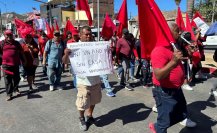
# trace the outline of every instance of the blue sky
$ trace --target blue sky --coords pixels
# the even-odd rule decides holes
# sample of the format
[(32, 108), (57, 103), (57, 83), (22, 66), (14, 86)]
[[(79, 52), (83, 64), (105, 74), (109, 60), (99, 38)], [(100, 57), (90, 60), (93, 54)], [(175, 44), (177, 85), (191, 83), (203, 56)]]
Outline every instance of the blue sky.
[[(34, 7), (39, 10), (40, 9), (39, 7), (40, 3), (36, 2), (33, 0), (0, 0), (0, 8), (2, 12), (12, 12), (23, 13), (30, 12), (32, 11), (32, 7)], [(172, 10), (176, 9), (176, 6), (174, 0), (155, 0), (161, 10)], [(133, 16), (137, 15), (137, 7), (135, 3), (135, 0), (127, 0), (128, 6), (128, 16), (130, 16), (130, 11), (132, 15)], [(115, 12), (119, 12), (118, 11), (121, 5), (123, 0), (115, 0)], [(181, 9), (182, 11), (186, 11), (186, 1), (188, 0), (182, 0), (181, 5), (180, 3)], [(48, 0), (40, 0), (45, 2)], [(5, 5), (6, 3), (6, 7)]]

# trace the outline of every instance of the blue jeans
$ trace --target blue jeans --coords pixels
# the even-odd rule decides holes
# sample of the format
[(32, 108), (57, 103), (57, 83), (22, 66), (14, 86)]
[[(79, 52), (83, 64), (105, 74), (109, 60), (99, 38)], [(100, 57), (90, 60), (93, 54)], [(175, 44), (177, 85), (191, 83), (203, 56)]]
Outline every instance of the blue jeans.
[(73, 84), (76, 89), (77, 87), (77, 80), (75, 74), (73, 77)]
[(102, 79), (106, 92), (108, 93), (112, 92), (112, 90), (108, 80), (108, 75), (100, 75), (101, 80)]
[(183, 93), (181, 88), (173, 88), (169, 89), (167, 88), (163, 88), (159, 86), (154, 86), (156, 87), (152, 90), (154, 99), (155, 99), (158, 112), (157, 123), (155, 123), (155, 128), (157, 133), (167, 133), (167, 128), (187, 118), (187, 110), (186, 101)]
[(129, 74), (130, 78), (134, 78), (135, 66), (135, 60), (133, 58), (130, 62), (130, 70)]
[(20, 64), (19, 68), (20, 74), (22, 77), (26, 77), (26, 73), (22, 64), (21, 66)]
[(54, 68), (47, 67), (47, 72), (49, 83), (49, 85), (55, 85), (55, 86), (60, 84), (61, 77), (62, 71), (62, 67)]
[(125, 82), (129, 82), (129, 75), (130, 63), (130, 59), (126, 58), (122, 58), (121, 62), (122, 70), (121, 75), (120, 73), (121, 81), (120, 79), (120, 84), (124, 84)]

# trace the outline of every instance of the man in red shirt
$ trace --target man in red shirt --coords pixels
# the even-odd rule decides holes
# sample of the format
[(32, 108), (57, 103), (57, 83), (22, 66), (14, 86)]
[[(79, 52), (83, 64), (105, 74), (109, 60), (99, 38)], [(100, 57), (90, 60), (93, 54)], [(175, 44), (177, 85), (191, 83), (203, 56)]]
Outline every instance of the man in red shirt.
[(138, 56), (137, 52), (135, 48), (135, 45), (131, 43), (131, 37), (128, 30), (127, 29), (123, 29), (123, 37), (121, 38), (117, 41), (116, 52), (116, 60), (117, 60), (119, 65), (119, 69), (122, 69), (121, 76), (120, 85), (126, 88), (127, 90), (132, 91), (133, 89), (133, 88), (130, 84), (126, 85), (125, 82), (129, 82), (129, 75), (130, 63), (133, 52), (137, 60), (138, 60)]
[[(151, 57), (152, 64), (153, 70), (153, 83), (155, 87), (152, 91), (153, 91), (153, 96), (156, 102), (158, 113), (157, 123), (153, 124), (154, 123), (150, 123), (149, 126), (150, 130), (154, 133), (166, 133), (168, 128), (173, 125), (187, 118), (187, 112), (186, 101), (182, 91), (181, 87), (184, 81), (184, 68), (181, 62), (184, 58), (182, 52), (178, 50), (173, 50), (172, 46), (156, 46), (152, 52)], [(175, 22), (172, 22), (168, 23), (173, 36), (176, 41), (179, 37), (179, 29), (176, 23)]]
[[(5, 69), (4, 74), (5, 85), (7, 96), (7, 101), (12, 100), (12, 96), (13, 92), (15, 92), (19, 93), (18, 87), (20, 79), (19, 69), (20, 61), (21, 59), (23, 62), (24, 67), (26, 65), (26, 61), (23, 53), (22, 48), (19, 42), (18, 42), (13, 39), (13, 35), (11, 30), (6, 30), (4, 33), (5, 39), (0, 45), (0, 53), (2, 53), (2, 67), (4, 71)], [(13, 74), (5, 72), (6, 71), (8, 71), (13, 73)]]

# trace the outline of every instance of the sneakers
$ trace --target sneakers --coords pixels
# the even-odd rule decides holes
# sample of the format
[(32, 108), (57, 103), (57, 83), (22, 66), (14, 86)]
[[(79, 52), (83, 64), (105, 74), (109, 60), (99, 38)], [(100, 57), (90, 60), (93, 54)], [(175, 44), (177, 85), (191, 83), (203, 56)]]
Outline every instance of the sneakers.
[(7, 96), (6, 99), (6, 101), (11, 101), (12, 100), (12, 96)]
[(80, 130), (85, 131), (87, 131), (87, 126), (85, 120), (85, 118), (83, 117), (79, 117), (80, 122), (79, 123)]
[(181, 122), (180, 123), (181, 125), (192, 128), (193, 126), (194, 128), (197, 124), (188, 118), (185, 119)]
[(20, 80), (23, 82), (25, 82), (25, 79), (22, 75)]
[(212, 91), (208, 94), (213, 95), (216, 97), (217, 97), (217, 91)]
[(152, 111), (156, 113), (158, 113), (158, 111), (156, 105), (156, 104), (152, 107)]
[(192, 91), (194, 89), (187, 84), (184, 84), (180, 87), (183, 89), (187, 90), (191, 90)]
[(87, 120), (86, 123), (90, 125), (95, 124), (95, 119), (92, 117), (87, 116)]
[(152, 133), (157, 133), (155, 129), (155, 127), (153, 123), (149, 123), (149, 128)]
[(135, 78), (136, 77), (131, 77), (130, 80), (134, 82), (138, 82), (140, 80)]
[(120, 79), (121, 79), (120, 75), (118, 74), (116, 74), (117, 78)]
[(129, 91), (133, 91), (134, 90), (132, 86), (128, 85), (124, 87), (126, 88), (124, 89), (127, 89)]
[(54, 91), (54, 86), (52, 85), (50, 85), (49, 89), (50, 91)]
[(38, 87), (34, 84), (32, 84), (32, 89), (38, 89)]
[(107, 92), (106, 95), (110, 97), (114, 97), (116, 95), (112, 92)]

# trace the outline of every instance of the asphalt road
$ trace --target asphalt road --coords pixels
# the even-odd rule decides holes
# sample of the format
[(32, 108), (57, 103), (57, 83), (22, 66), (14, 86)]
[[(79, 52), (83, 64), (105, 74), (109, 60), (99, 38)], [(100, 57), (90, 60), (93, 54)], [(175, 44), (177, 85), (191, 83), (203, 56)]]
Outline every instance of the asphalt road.
[[(48, 83), (46, 77), (42, 77), (41, 68), (40, 66), (37, 71), (36, 83), (38, 87), (32, 94), (27, 94), (28, 87), (26, 82), (20, 82), (20, 90), (22, 94), (16, 97), (10, 102), (5, 101), (4, 79), (0, 80), (0, 133), (80, 133), (78, 122), (78, 113), (75, 105), (76, 95), (76, 91), (72, 86), (72, 78), (63, 73), (62, 84), (65, 89), (61, 91), (57, 90), (52, 92), (48, 91)], [(157, 114), (152, 112), (151, 109), (154, 104), (154, 101), (152, 95), (151, 88), (145, 89), (135, 82), (135, 91), (128, 91), (117, 86), (118, 80), (114, 75), (110, 75), (110, 82), (113, 87), (117, 97), (109, 97), (105, 95), (105, 91), (103, 89), (103, 95), (102, 102), (95, 107), (94, 116), (97, 121), (97, 125), (90, 126), (87, 132), (90, 133), (150, 133), (148, 126), (148, 122), (156, 122)], [(193, 86), (194, 91), (189, 91), (183, 90), (188, 104), (189, 117), (198, 123), (197, 127), (192, 129), (183, 127), (179, 123), (168, 129), (168, 133), (217, 133), (217, 116), (216, 97), (210, 96), (209, 93), (212, 83), (217, 81), (217, 79), (210, 78), (207, 80), (201, 81)]]

